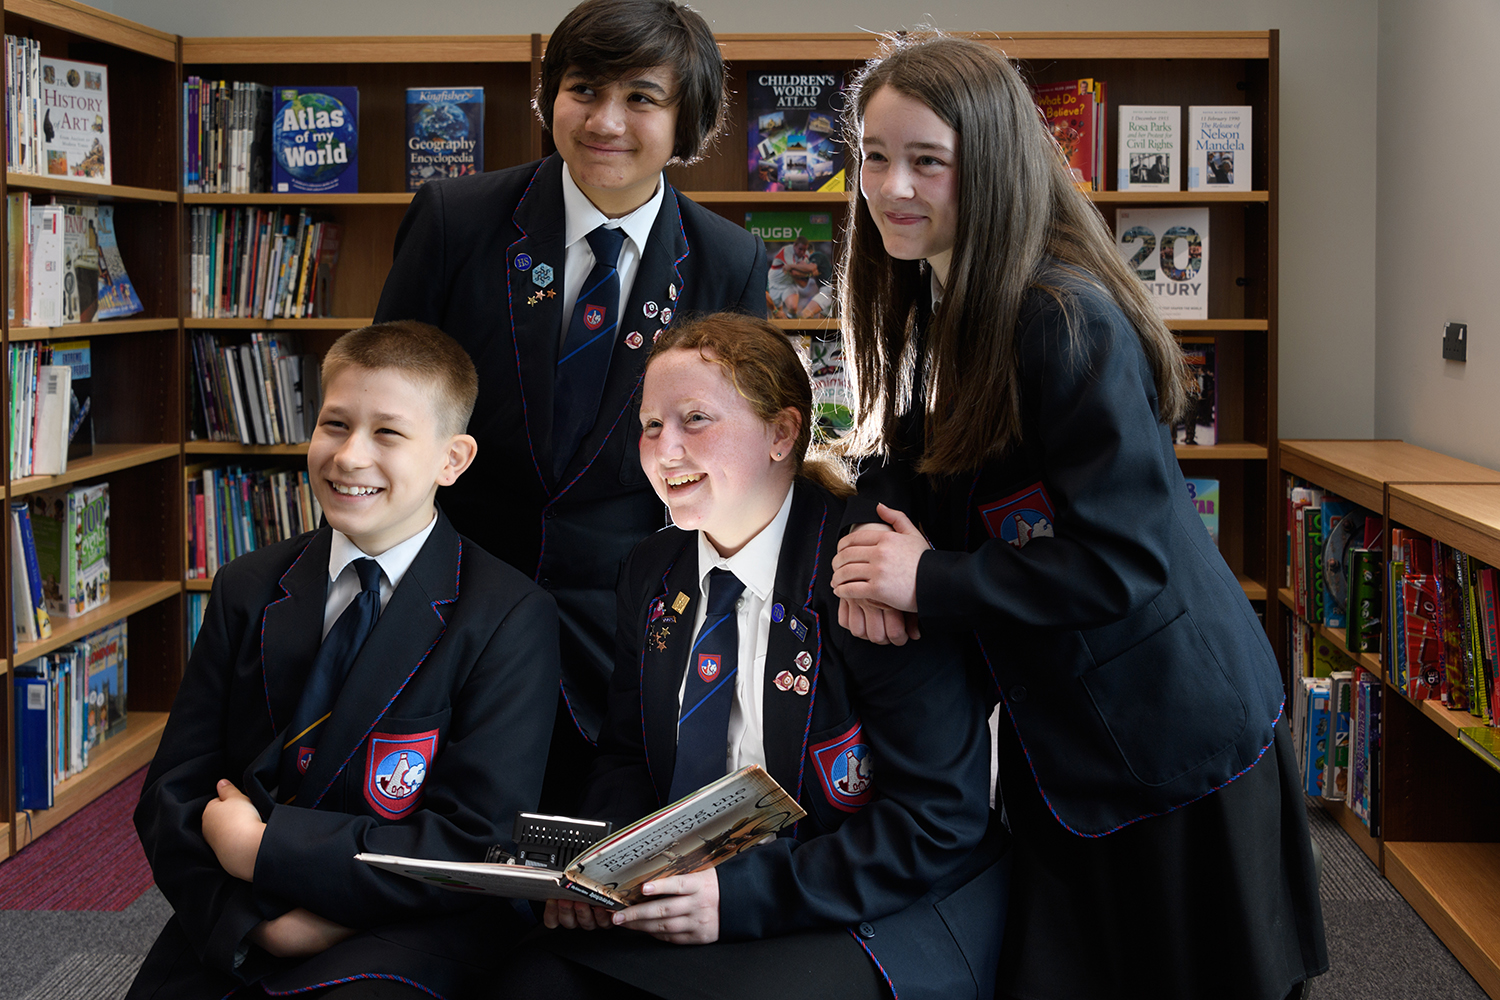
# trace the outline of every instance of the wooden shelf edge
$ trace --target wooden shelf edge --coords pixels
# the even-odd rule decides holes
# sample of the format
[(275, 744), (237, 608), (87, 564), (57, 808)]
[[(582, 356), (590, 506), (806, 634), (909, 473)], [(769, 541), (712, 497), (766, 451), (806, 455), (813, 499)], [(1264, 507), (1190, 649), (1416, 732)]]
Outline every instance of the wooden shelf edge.
[(94, 197), (104, 201), (119, 200), (176, 203), (178, 195), (177, 191), (74, 180), (42, 174), (34, 174), (7, 170), (5, 176), (7, 188), (45, 191), (60, 194)]
[(231, 205), (322, 206), (345, 205), (408, 205), (414, 196), (409, 192), (384, 192), (327, 194), (259, 193), (220, 194), (190, 193), (184, 194), (184, 202), (190, 205)]
[(307, 443), (283, 445), (247, 445), (225, 442), (199, 441), (188, 441), (184, 445), (187, 455), (267, 455), (306, 456), (309, 447)]
[(0, 860), (8, 859), (11, 855), (11, 839), (10, 834), (11, 828), (11, 824), (6, 822), (0, 821)]
[(212, 588), (212, 578), (206, 579), (192, 578), (184, 581), (184, 590), (190, 592), (209, 592)]
[(175, 442), (162, 444), (114, 444), (96, 445), (94, 454), (71, 462), (67, 472), (51, 476), (29, 476), (14, 480), (9, 485), (9, 496), (21, 496), (108, 474), (123, 469), (175, 457), (180, 447)]
[(1208, 191), (1143, 192), (1106, 190), (1089, 192), (1090, 199), (1096, 203), (1140, 204), (1219, 203), (1267, 203), (1269, 199), (1269, 190), (1212, 192)]
[(31, 660), (77, 640), (113, 622), (138, 612), (170, 598), (181, 592), (181, 581), (143, 581), (111, 580), (111, 599), (102, 606), (77, 617), (52, 616), (53, 633), (49, 638), (32, 643), (23, 643), (16, 646), (12, 661), (19, 663)]
[(347, 63), (462, 62), (491, 63), (531, 63), (531, 35), (463, 35), (455, 36), (241, 37), (185, 37), (180, 40), (183, 65), (230, 63), (299, 64)]
[(168, 62), (174, 62), (177, 55), (177, 36), (161, 31), (72, 0), (5, 0), (4, 9), (6, 14), (27, 17), (102, 42), (134, 50)]
[(1237, 575), (1238, 580), (1247, 598), (1252, 601), (1265, 601), (1268, 597), (1268, 589), (1265, 584), (1242, 575)]
[(1371, 835), (1357, 815), (1343, 803), (1334, 801), (1318, 800), (1328, 814), (1379, 869), (1383, 871), (1383, 855), (1381, 842)]
[(314, 317), (294, 319), (272, 319), (242, 318), (224, 319), (190, 318), (184, 320), (184, 325), (187, 330), (204, 329), (234, 329), (257, 330), (285, 329), (320, 330), (350, 330), (370, 325), (374, 319), (370, 317)]
[(1500, 844), (1385, 842), (1385, 875), (1490, 997), (1500, 997), (1500, 922), (1494, 919), (1495, 900), (1500, 897)]
[(18, 817), (17, 830), (18, 849), (53, 828), (140, 768), (149, 764), (159, 744), (169, 713), (131, 711), (127, 717), (127, 728), (124, 732), (103, 742), (92, 752), (90, 765), (80, 774), (58, 784), (54, 791), (54, 806), (49, 809), (32, 811), (29, 838), (23, 842), (27, 827), (24, 817)]
[(1242, 331), (1249, 332), (1266, 332), (1269, 328), (1269, 321), (1265, 319), (1241, 318), (1223, 318), (1219, 319), (1195, 320), (1176, 319), (1167, 321), (1167, 327), (1175, 333), (1228, 332)]
[(11, 326), (8, 330), (9, 342), (58, 339), (90, 339), (95, 337), (130, 333), (175, 330), (180, 322), (176, 317), (163, 318), (110, 320), (97, 322), (70, 324), (52, 327)]
[(1178, 444), (1173, 447), (1179, 461), (1186, 459), (1197, 460), (1240, 460), (1265, 461), (1269, 455), (1269, 450), (1266, 446), (1243, 442), (1209, 445), (1192, 445)]

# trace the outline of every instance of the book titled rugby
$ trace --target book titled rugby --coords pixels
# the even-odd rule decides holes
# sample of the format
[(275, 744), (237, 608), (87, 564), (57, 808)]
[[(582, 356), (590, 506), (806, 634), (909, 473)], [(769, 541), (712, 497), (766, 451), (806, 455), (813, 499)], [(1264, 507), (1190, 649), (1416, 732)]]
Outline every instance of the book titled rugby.
[(317, 87), (277, 86), (272, 88), (273, 113), (272, 117), (273, 189), (274, 193), (358, 193), (358, 131), (359, 95), (356, 87)]
[(405, 141), (406, 191), (415, 191), (429, 180), (472, 175), (483, 171), (484, 90), (478, 87), (451, 87), (447, 88), (408, 88), (406, 92), (406, 136)]
[(1252, 108), (1248, 106), (1189, 106), (1185, 145), (1186, 171), (1189, 191), (1251, 191), (1252, 121)]
[(1119, 109), (1117, 175), (1117, 189), (1121, 191), (1177, 191), (1182, 189), (1180, 158), (1181, 107), (1176, 105), (1166, 106), (1121, 105)]
[(1209, 210), (1205, 207), (1142, 210), (1120, 209), (1116, 214), (1117, 249), (1121, 257), (1141, 280), (1163, 319), (1208, 319), (1209, 239)]

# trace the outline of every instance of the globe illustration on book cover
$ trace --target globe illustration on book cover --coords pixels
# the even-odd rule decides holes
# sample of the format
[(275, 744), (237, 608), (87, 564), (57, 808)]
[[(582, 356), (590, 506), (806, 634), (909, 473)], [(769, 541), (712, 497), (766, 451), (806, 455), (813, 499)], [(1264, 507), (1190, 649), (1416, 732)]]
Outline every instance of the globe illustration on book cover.
[(295, 180), (315, 189), (331, 185), (355, 160), (358, 138), (357, 115), (334, 95), (317, 92), (298, 92), (282, 105), (273, 118), (273, 144), (279, 166)]
[(460, 105), (452, 102), (432, 102), (423, 105), (415, 114), (413, 128), (415, 137), (425, 139), (455, 140), (468, 138), (470, 133), (470, 122), (468, 116)]

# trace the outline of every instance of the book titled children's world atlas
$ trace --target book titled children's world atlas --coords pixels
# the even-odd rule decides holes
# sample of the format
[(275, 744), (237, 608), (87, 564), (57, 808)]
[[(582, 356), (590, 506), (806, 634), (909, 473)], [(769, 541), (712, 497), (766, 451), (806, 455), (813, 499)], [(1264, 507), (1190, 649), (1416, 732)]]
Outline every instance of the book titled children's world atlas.
[(620, 909), (645, 899), (640, 887), (652, 879), (706, 870), (752, 847), (803, 817), (806, 813), (762, 767), (749, 764), (592, 845), (562, 870), (513, 863), (437, 861), (361, 853), (355, 859), (405, 877), (458, 891), (533, 900), (582, 899), (610, 909)]
[(429, 180), (472, 175), (483, 171), (484, 90), (478, 87), (450, 87), (446, 88), (408, 88), (406, 92), (406, 191), (415, 191)]
[(111, 184), (108, 68), (102, 65), (42, 57), (41, 62), (41, 99), (44, 172), (48, 175), (101, 184)]
[(272, 124), (273, 188), (274, 193), (358, 193), (358, 130), (359, 96), (356, 87), (319, 87), (276, 86), (272, 88), (273, 110)]
[(750, 191), (811, 191), (842, 192), (845, 188), (845, 155), (840, 136), (843, 78), (838, 72), (807, 72), (805, 67), (794, 65), (753, 67), (748, 72), (747, 91), (748, 178)]

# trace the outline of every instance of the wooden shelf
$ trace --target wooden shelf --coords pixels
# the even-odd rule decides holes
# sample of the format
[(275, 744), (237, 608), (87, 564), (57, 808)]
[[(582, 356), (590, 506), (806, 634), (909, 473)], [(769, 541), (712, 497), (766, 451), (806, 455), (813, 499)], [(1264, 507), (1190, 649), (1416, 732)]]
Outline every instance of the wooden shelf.
[(335, 37), (212, 37), (181, 38), (182, 64), (246, 64), (425, 63), (530, 63), (532, 58), (532, 35), (463, 35), (456, 36), (379, 37), (369, 36)]
[[(1263, 31), (1245, 32), (1073, 32), (971, 33), (964, 35), (1001, 50), (1014, 59), (1262, 59), (1270, 58), (1270, 33)], [(862, 61), (875, 56), (881, 37), (869, 32), (852, 33), (807, 35), (789, 34), (721, 34), (715, 36), (727, 61), (847, 60)], [(184, 61), (188, 61), (184, 39)]]
[(189, 579), (184, 582), (184, 587), (186, 591), (195, 592), (209, 592), (212, 588), (212, 578), (207, 579)]
[[(29, 18), (101, 42), (135, 51), (169, 62), (175, 61), (177, 54), (177, 36), (142, 25), (71, 0), (5, 0), (4, 14)], [(6, 30), (15, 31), (9, 25)]]
[(1168, 328), (1177, 333), (1197, 333), (1242, 331), (1253, 332), (1266, 332), (1269, 327), (1269, 321), (1265, 319), (1228, 319), (1189, 320), (1177, 319), (1167, 321)]
[(90, 633), (114, 622), (181, 593), (182, 582), (177, 580), (157, 581), (116, 580), (110, 580), (111, 599), (103, 605), (79, 617), (51, 616), (53, 631), (49, 638), (32, 643), (21, 643), (17, 647), (12, 660), (18, 663), (28, 661), (82, 638)]
[(846, 191), (824, 192), (809, 191), (803, 192), (728, 191), (720, 190), (696, 190), (682, 192), (691, 200), (703, 205), (730, 204), (812, 207), (823, 206), (831, 208), (848, 206), (851, 193)]
[[(1309, 622), (1315, 633), (1334, 644), (1340, 652), (1358, 662), (1360, 666), (1376, 676), (1383, 679), (1383, 662), (1378, 654), (1369, 652), (1356, 653), (1349, 650), (1347, 644), (1347, 630), (1323, 625), (1315, 625)], [(1295, 594), (1292, 588), (1278, 588), (1277, 596), (1280, 603), (1287, 608), (1293, 618), (1300, 621), (1295, 614)]]
[(1266, 584), (1251, 579), (1242, 575), (1237, 575), (1238, 580), (1247, 598), (1252, 601), (1266, 601), (1268, 594)]
[(292, 319), (270, 319), (245, 318), (223, 319), (191, 318), (184, 320), (185, 327), (190, 330), (200, 329), (291, 330), (350, 330), (370, 325), (374, 320), (370, 317), (316, 317)]
[(1173, 447), (1179, 461), (1186, 459), (1197, 460), (1245, 460), (1266, 461), (1269, 451), (1266, 446), (1245, 442), (1234, 442), (1214, 445), (1192, 445), (1178, 444)]
[(1097, 191), (1088, 193), (1094, 203), (1145, 204), (1196, 204), (1219, 203), (1269, 203), (1269, 191), (1234, 191), (1218, 192), (1196, 191), (1157, 192), (1114, 191)]
[(177, 330), (179, 319), (169, 318), (111, 320), (87, 323), (68, 324), (52, 327), (10, 326), (8, 339), (12, 342), (54, 339), (89, 339), (97, 337), (142, 332)]
[(1394, 483), (1500, 483), (1500, 472), (1437, 453), (1397, 440), (1284, 440), (1279, 442), (1281, 470), (1302, 477), (1376, 512), (1383, 509), (1385, 484)]
[(1500, 485), (1491, 480), (1468, 483), (1451, 482), (1396, 485), (1390, 487), (1390, 516), (1393, 523), (1406, 526), (1451, 545), (1493, 566), (1500, 566)]
[(186, 204), (304, 206), (361, 205), (407, 205), (412, 199), (414, 194), (407, 192), (374, 192), (368, 193), (326, 194), (269, 193), (213, 194), (190, 193), (183, 195)]
[(308, 452), (308, 443), (280, 445), (246, 445), (229, 442), (199, 441), (188, 441), (184, 447), (188, 455), (268, 455), (305, 456)]
[(6, 822), (0, 821), (0, 860), (3, 860), (11, 856), (11, 824)]
[(815, 318), (813, 319), (778, 319), (770, 321), (776, 326), (785, 330), (839, 330), (839, 321), (833, 318), (823, 319)]
[(1457, 741), (1462, 728), (1483, 725), (1481, 721), (1467, 711), (1450, 709), (1437, 700), (1417, 700), (1406, 698), (1417, 706), (1425, 717), (1431, 720), (1447, 735)]
[(1500, 844), (1486, 843), (1385, 842), (1385, 875), (1480, 985), (1491, 997), (1500, 997), (1500, 901)]
[(176, 203), (178, 195), (176, 191), (79, 181), (61, 177), (6, 171), (5, 180), (8, 188), (34, 190), (68, 195), (93, 197), (103, 201), (139, 201)]
[(50, 489), (156, 461), (176, 457), (179, 446), (175, 443), (159, 444), (95, 444), (93, 455), (70, 461), (67, 472), (50, 476), (29, 476), (13, 480), (9, 487), (9, 495), (13, 497)]
[[(125, 778), (150, 762), (158, 746), (167, 718), (166, 712), (132, 711), (127, 715), (127, 730), (103, 742), (91, 752), (89, 765), (82, 773), (60, 783), (54, 788), (54, 806), (49, 809), (31, 812), (30, 839), (34, 839), (56, 826)], [(18, 848), (26, 845), (21, 839), (27, 836), (27, 822), (22, 818), (17, 824)]]

